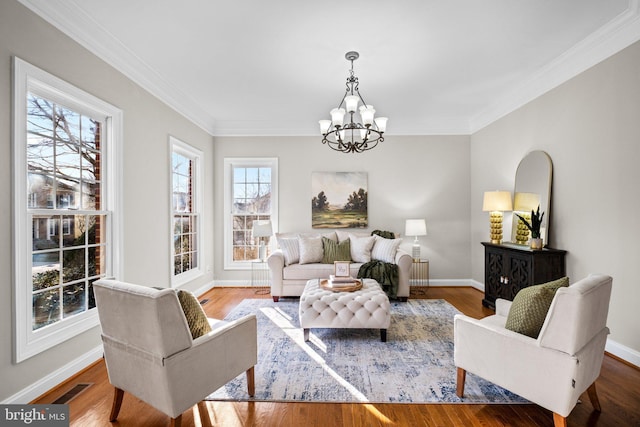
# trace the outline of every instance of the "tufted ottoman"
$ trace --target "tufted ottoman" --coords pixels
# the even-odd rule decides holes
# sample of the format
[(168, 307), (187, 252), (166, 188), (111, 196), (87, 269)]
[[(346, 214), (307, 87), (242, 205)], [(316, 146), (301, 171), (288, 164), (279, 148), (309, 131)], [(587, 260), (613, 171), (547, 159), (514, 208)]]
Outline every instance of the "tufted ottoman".
[(360, 290), (351, 292), (334, 292), (322, 289), (319, 285), (319, 279), (313, 279), (308, 281), (300, 298), (299, 313), (300, 325), (303, 329), (305, 342), (309, 340), (309, 328), (345, 328), (380, 329), (382, 342), (386, 342), (386, 333), (390, 323), (390, 305), (388, 297), (375, 280), (369, 279), (363, 279), (363, 285)]

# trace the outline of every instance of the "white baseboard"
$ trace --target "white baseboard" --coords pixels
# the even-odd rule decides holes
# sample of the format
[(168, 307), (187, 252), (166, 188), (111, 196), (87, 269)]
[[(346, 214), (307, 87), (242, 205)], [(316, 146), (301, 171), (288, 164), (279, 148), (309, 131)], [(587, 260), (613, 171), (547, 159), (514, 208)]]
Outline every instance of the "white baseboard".
[(611, 354), (632, 364), (636, 366), (636, 367), (640, 367), (640, 352), (625, 346), (610, 339), (607, 339), (605, 350)]
[(37, 381), (24, 389), (2, 401), (2, 404), (27, 404), (43, 394), (57, 386), (83, 369), (103, 357), (103, 347), (100, 345)]
[(214, 281), (213, 287), (251, 287), (251, 281), (247, 279), (248, 280), (218, 280)]
[(484, 291), (484, 286), (483, 284), (472, 279), (429, 279), (429, 286), (434, 287), (472, 287)]
[(193, 294), (198, 297), (199, 297), (214, 287), (215, 287), (215, 285), (213, 281), (202, 286), (194, 291), (193, 290)]
[(477, 281), (472, 279), (470, 279), (470, 286), (475, 288), (483, 292), (485, 291), (485, 287), (483, 283)]

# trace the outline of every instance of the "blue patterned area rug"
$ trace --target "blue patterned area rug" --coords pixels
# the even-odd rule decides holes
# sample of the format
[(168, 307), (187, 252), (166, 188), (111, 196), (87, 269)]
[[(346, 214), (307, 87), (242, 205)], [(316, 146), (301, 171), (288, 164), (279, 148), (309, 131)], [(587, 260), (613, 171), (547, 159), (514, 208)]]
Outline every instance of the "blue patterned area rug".
[(380, 330), (340, 329), (311, 329), (310, 342), (304, 342), (302, 329), (298, 328), (298, 300), (281, 300), (276, 304), (270, 299), (248, 299), (241, 302), (225, 319), (232, 320), (251, 313), (257, 314), (258, 332), (258, 363), (255, 368), (255, 396), (249, 399), (244, 373), (208, 397), (208, 400), (306, 402), (435, 403), (527, 403), (524, 399), (469, 372), (466, 378), (464, 399), (456, 397), (456, 370), (453, 360), (453, 316), (460, 312), (444, 300), (410, 300), (406, 302), (392, 302), (391, 321), (386, 343), (380, 341)]

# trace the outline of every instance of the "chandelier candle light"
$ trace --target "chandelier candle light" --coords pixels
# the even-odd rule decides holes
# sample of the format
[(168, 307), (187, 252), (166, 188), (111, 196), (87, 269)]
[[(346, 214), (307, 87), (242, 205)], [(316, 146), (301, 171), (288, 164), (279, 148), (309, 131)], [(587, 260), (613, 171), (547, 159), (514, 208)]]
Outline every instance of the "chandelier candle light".
[[(337, 108), (330, 110), (331, 120), (319, 120), (320, 128), (323, 138), (322, 143), (327, 145), (334, 150), (346, 153), (360, 153), (371, 149), (384, 140), (383, 135), (385, 131), (388, 118), (384, 117), (378, 117), (374, 119), (375, 111), (374, 106), (366, 104), (360, 93), (358, 78), (354, 75), (353, 62), (359, 58), (359, 52), (351, 51), (346, 53), (345, 58), (351, 62), (350, 76), (347, 78), (345, 94)], [(354, 121), (355, 112), (359, 112), (362, 123)], [(348, 123), (345, 123), (345, 113), (349, 113)], [(358, 107), (360, 101), (362, 105)]]
[(420, 261), (420, 245), (418, 240), (418, 236), (423, 236), (427, 235), (426, 221), (423, 219), (407, 219), (405, 225), (405, 235), (410, 236), (415, 236), (414, 243), (412, 247), (412, 258), (416, 261)]
[(512, 206), (511, 193), (508, 191), (494, 191), (490, 192), (485, 192), (483, 200), (483, 211), (490, 211), (490, 233), (491, 243), (498, 244), (502, 243), (503, 225), (503, 211), (512, 211)]

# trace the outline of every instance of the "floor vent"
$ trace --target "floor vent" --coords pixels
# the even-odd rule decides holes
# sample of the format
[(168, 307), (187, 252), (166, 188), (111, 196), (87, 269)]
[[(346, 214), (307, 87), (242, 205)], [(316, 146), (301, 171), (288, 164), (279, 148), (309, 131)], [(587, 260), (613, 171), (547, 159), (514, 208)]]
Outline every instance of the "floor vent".
[(201, 306), (202, 305), (204, 305), (209, 302), (209, 299), (206, 298), (200, 301)]
[(66, 404), (68, 403), (84, 391), (93, 384), (91, 383), (78, 383), (68, 391), (53, 402), (53, 404)]

